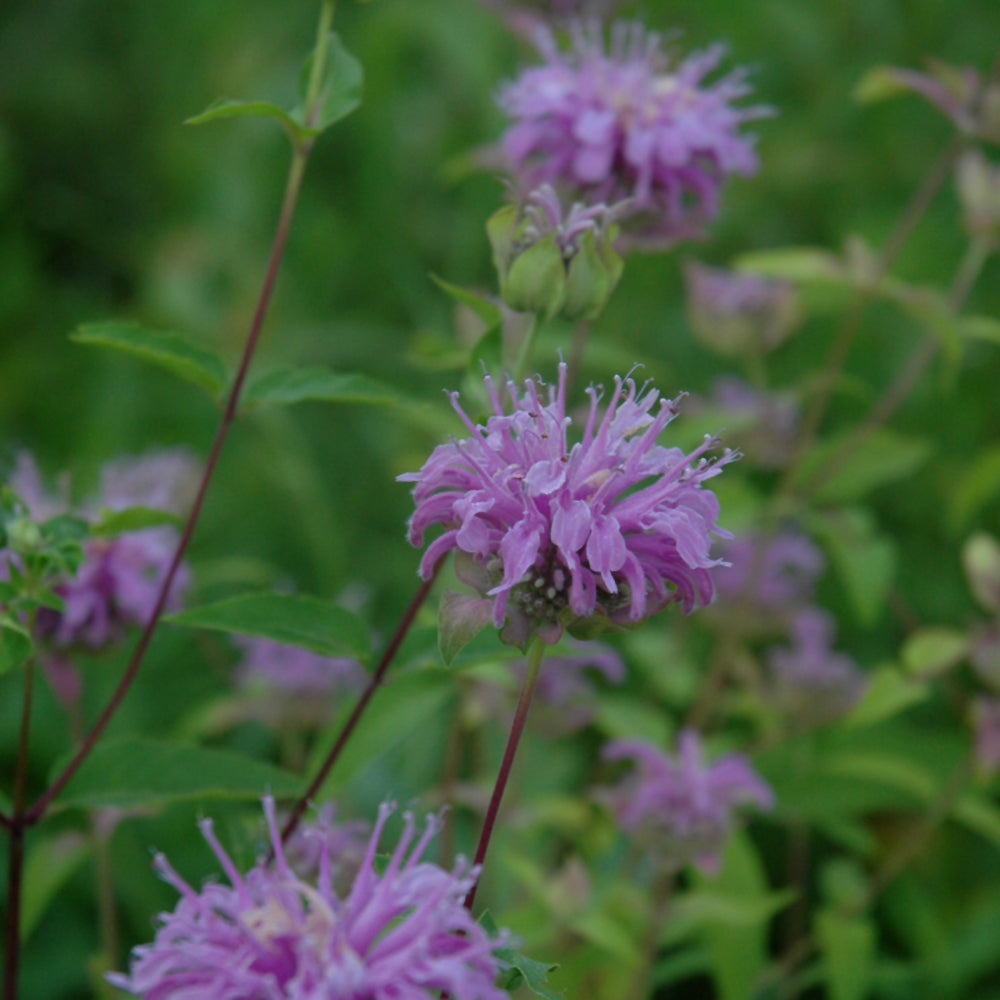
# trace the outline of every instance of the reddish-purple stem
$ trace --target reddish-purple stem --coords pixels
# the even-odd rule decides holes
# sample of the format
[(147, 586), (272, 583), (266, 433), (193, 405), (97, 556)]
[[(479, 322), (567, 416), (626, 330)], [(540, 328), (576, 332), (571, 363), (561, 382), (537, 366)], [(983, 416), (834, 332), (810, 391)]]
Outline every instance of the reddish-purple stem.
[(308, 150), (296, 151), (292, 164), (264, 281), (241, 359), (193, 504), (167, 572), (160, 587), (154, 608), (119, 683), (106, 706), (70, 761), (49, 787), (21, 817), (12, 816), (12, 826), (29, 826), (39, 822), (52, 802), (73, 776), (96, 744), (132, 685), (164, 610), (172, 584), (197, 523), (207, 489), (229, 430), (235, 418), (240, 395), (263, 324), (291, 224)]
[[(515, 712), (503, 757), (488, 807), (474, 860), (474, 866), (479, 868), (483, 865), (519, 742), (524, 728), (535, 684), (545, 648), (541, 640), (536, 638), (530, 652), (528, 669)], [(464, 900), (464, 907), (471, 911), (479, 884), (478, 877)]]
[(371, 677), (369, 682), (343, 727), (321, 766), (294, 808), (281, 833), (282, 841), (287, 840), (297, 827), (309, 804), (316, 796), (344, 748), (375, 692), (380, 686), (388, 669), (419, 610), (431, 590), (443, 561), (443, 556), (435, 565), (429, 578), (422, 582), (407, 608)]

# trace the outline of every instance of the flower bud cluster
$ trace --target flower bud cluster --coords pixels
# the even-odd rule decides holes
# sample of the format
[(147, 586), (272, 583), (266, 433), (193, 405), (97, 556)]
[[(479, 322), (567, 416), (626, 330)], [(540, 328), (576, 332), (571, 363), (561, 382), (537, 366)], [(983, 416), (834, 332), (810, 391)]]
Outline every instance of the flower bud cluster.
[(615, 211), (602, 204), (587, 206), (575, 202), (564, 218), (561, 203), (553, 188), (546, 183), (529, 195), (525, 206), (509, 205), (495, 213), (486, 225), (499, 278), (502, 298), (514, 310), (534, 313), (548, 320), (560, 314), (569, 319), (592, 319), (601, 311), (619, 279), (624, 264), (612, 245), (618, 228), (613, 223)]

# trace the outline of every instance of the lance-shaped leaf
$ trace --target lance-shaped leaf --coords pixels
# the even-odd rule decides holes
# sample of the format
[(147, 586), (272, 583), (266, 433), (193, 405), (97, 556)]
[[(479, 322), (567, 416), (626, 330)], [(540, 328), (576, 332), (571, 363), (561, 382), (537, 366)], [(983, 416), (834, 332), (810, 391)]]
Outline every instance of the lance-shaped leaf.
[(270, 119), (276, 121), (286, 132), (294, 144), (299, 144), (307, 137), (307, 133), (298, 121), (278, 105), (269, 102), (256, 100), (237, 100), (222, 98), (214, 102), (202, 112), (186, 119), (183, 124), (192, 125), (199, 125), (219, 120), (237, 117), (246, 117)]
[(363, 659), (370, 653), (370, 639), (367, 627), (362, 620), (349, 611), (310, 596), (259, 593), (238, 596), (171, 615), (166, 619), (176, 624), (255, 636), (284, 644), (305, 648), (327, 656), (352, 656)]
[[(269, 764), (227, 751), (145, 739), (127, 738), (102, 741), (87, 758), (56, 801), (62, 807), (102, 808), (107, 807), (134, 808), (200, 798), (256, 799), (269, 790), (276, 798), (294, 797), (301, 791), (302, 779)], [(57, 762), (53, 774), (58, 773), (67, 761)]]
[(343, 45), (337, 33), (331, 31), (322, 42), (326, 47), (323, 78), (320, 84), (318, 106), (311, 112), (305, 105), (316, 52), (312, 53), (305, 63), (300, 78), (300, 92), (302, 103), (291, 114), (305, 135), (315, 137), (348, 115), (360, 105), (363, 80), (363, 70), (361, 64)]
[(393, 388), (358, 374), (333, 372), (323, 368), (304, 368), (271, 372), (257, 379), (247, 390), (244, 397), (244, 405), (247, 409), (263, 404), (292, 404), (307, 401), (350, 403), (384, 406), (400, 406), (403, 402), (399, 392)]
[(226, 383), (226, 368), (222, 361), (213, 353), (175, 333), (151, 330), (137, 323), (120, 321), (109, 321), (81, 325), (69, 338), (77, 342), (107, 347), (127, 353), (167, 370), (184, 379), (197, 385), (215, 398), (220, 394)]
[(97, 521), (90, 526), (90, 535), (95, 536), (111, 537), (123, 533), (168, 525), (174, 527), (180, 526), (180, 520), (175, 514), (146, 507), (139, 506), (118, 510), (102, 509)]

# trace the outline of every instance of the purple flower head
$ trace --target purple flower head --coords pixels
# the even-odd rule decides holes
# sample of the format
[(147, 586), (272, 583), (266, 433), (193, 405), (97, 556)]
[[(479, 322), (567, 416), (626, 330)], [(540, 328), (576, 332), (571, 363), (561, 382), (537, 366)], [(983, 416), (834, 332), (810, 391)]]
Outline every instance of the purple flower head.
[(332, 887), (330, 848), (323, 846), (317, 880), (304, 881), (291, 869), (282, 847), (272, 799), (263, 799), (274, 858), (273, 864), (261, 860), (243, 877), (215, 837), (209, 819), (199, 824), (230, 883), (208, 885), (196, 893), (159, 854), (153, 866), (182, 895), (173, 912), (162, 914), (153, 943), (133, 949), (129, 974), (109, 974), (109, 982), (145, 1000), (237, 1000), (429, 1000), (447, 994), (455, 1000), (506, 1000), (507, 994), (493, 985), (501, 963), (493, 952), (505, 943), (504, 937), (491, 940), (462, 904), (478, 873), (461, 860), (452, 874), (421, 858), (438, 825), (432, 816), (415, 844), (415, 819), (407, 812), (403, 835), (382, 874), (375, 872), (375, 852), (391, 807), (383, 804), (360, 868), (349, 891), (341, 897)]
[(770, 393), (755, 389), (743, 380), (734, 376), (721, 376), (714, 381), (709, 405), (726, 419), (726, 427), (748, 461), (766, 469), (780, 469), (786, 467), (792, 457), (800, 416), (799, 406), (795, 398), (787, 394)]
[(613, 218), (616, 212), (605, 204), (587, 205), (581, 202), (574, 202), (568, 213), (564, 213), (558, 195), (550, 184), (543, 184), (528, 195), (524, 211), (526, 222), (522, 232), (525, 242), (535, 243), (549, 234), (554, 234), (556, 242), (564, 258), (571, 258), (578, 250), (582, 237), (587, 233), (600, 234)]
[(540, 26), (534, 39), (545, 64), (526, 70), (500, 93), (500, 105), (513, 122), (501, 140), (502, 149), (524, 188), (531, 189), (548, 181), (589, 203), (630, 201), (635, 233), (660, 247), (696, 235), (717, 212), (719, 191), (728, 174), (752, 175), (758, 168), (753, 139), (739, 134), (741, 124), (769, 113), (763, 106), (736, 108), (732, 103), (750, 92), (741, 69), (707, 85), (703, 81), (719, 64), (725, 49), (718, 45), (674, 64), (660, 47), (660, 37), (636, 23), (615, 23), (607, 50), (598, 24), (570, 25), (571, 51), (561, 52), (550, 29)]
[(767, 656), (771, 674), (770, 699), (794, 728), (802, 729), (820, 725), (845, 715), (859, 701), (866, 687), (866, 678), (850, 657), (833, 651), (832, 646), (835, 630), (833, 617), (818, 608), (809, 608), (797, 614), (791, 629), (792, 647), (774, 647)]
[(688, 313), (694, 333), (706, 345), (724, 355), (753, 356), (774, 349), (789, 336), (800, 318), (796, 289), (791, 284), (746, 273), (739, 273), (690, 261), (685, 267)]
[(262, 687), (271, 694), (291, 698), (331, 700), (339, 695), (358, 691), (364, 684), (366, 676), (364, 669), (356, 659), (325, 656), (300, 647), (290, 646), (267, 639), (239, 635), (234, 641), (244, 650), (244, 656), (237, 668), (237, 683), (243, 688)]
[(197, 488), (198, 464), (192, 455), (183, 448), (162, 449), (145, 455), (117, 459), (106, 464), (102, 470), (98, 495), (98, 505), (103, 508), (116, 511), (134, 507), (145, 507), (180, 515), (191, 506)]
[(484, 378), (493, 409), (485, 424), (475, 425), (458, 404), (457, 392), (450, 397), (470, 436), (437, 447), (419, 472), (397, 477), (416, 484), (408, 536), (413, 546), (422, 546), (426, 528), (440, 523), (445, 529), (426, 549), (419, 569), (428, 580), (438, 559), (451, 550), (458, 551), (457, 568), (464, 580), (493, 601), (493, 624), (505, 630), (504, 639), (523, 647), (532, 631), (549, 643), (557, 640), (563, 627), (594, 618), (621, 626), (632, 625), (677, 600), (686, 612), (713, 599), (709, 569), (719, 561), (710, 556), (711, 534), (729, 536), (717, 527), (718, 501), (702, 484), (736, 456), (728, 450), (715, 461), (704, 456), (717, 443), (709, 437), (690, 454), (656, 444), (657, 437), (677, 413), (676, 401), (661, 399), (658, 391), (618, 377), (602, 415), (599, 390), (589, 387), (590, 408), (580, 441), (570, 445), (568, 433), (573, 420), (566, 415), (566, 365), (560, 362), (557, 388), (527, 380), (522, 393), (511, 380), (505, 387), (513, 412), (506, 412), (490, 376)]
[[(162, 583), (176, 548), (177, 533), (170, 527), (155, 527), (107, 537), (93, 537), (84, 542), (84, 559), (74, 576), (54, 587), (66, 607), (60, 612), (44, 609), (38, 616), (38, 632), (56, 647), (63, 648), (80, 644), (96, 649), (119, 636), (126, 625), (143, 625), (151, 615)], [(96, 520), (101, 510), (119, 511), (133, 506), (149, 506), (172, 513), (180, 513), (193, 473), (193, 459), (181, 452), (170, 451), (116, 461), (106, 467), (96, 499), (81, 506), (79, 516)], [(21, 455), (11, 481), (12, 488), (23, 498), (35, 520), (43, 520), (69, 510), (68, 492), (64, 484), (57, 496), (46, 493), (31, 456)], [(182, 565), (175, 577), (167, 603), (168, 611), (177, 609), (189, 581), (188, 569)]]
[(732, 606), (745, 605), (755, 621), (769, 627), (811, 601), (815, 582), (825, 566), (823, 554), (807, 537), (790, 529), (770, 536), (744, 534), (723, 543), (722, 551), (728, 563), (715, 570), (714, 578), (720, 602)]
[(678, 735), (678, 757), (672, 758), (653, 745), (639, 740), (616, 740), (605, 746), (604, 757), (609, 760), (630, 759), (638, 768), (605, 796), (624, 830), (639, 835), (670, 869), (678, 869), (691, 862), (707, 874), (717, 870), (720, 852), (731, 829), (735, 807), (751, 802), (762, 810), (770, 810), (775, 802), (772, 791), (740, 754), (730, 754), (706, 766), (702, 758), (699, 735), (693, 730), (684, 730)]

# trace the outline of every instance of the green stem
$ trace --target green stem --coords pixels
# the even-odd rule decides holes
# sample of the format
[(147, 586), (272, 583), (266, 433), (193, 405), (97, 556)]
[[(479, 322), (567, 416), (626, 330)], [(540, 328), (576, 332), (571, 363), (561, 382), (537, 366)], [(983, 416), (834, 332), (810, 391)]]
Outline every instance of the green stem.
[(327, 39), (331, 29), (334, 11), (334, 0), (323, 0), (321, 12), (317, 28), (316, 45), (306, 92), (305, 105), (306, 110), (304, 123), (308, 128), (313, 126), (320, 112), (322, 104), (320, 91), (323, 81), (328, 50)]
[[(545, 644), (536, 636), (529, 650), (529, 660), (527, 672), (516, 709), (507, 743), (484, 821), (483, 827), (474, 860), (474, 865), (479, 868), (483, 865), (516, 752), (524, 727), (534, 688), (545, 651)], [(464, 900), (465, 909), (472, 910), (479, 882), (478, 877)]]

